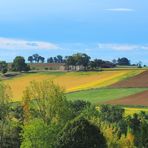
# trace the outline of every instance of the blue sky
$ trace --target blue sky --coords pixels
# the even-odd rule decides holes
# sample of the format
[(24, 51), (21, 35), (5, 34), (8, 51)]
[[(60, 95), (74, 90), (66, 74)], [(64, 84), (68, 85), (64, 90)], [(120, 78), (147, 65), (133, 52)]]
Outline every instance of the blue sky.
[(148, 64), (148, 1), (146, 0), (139, 1), (139, 0), (65, 0), (0, 0), (0, 60), (12, 61), (15, 56), (21, 55), (26, 57), (34, 53), (38, 53), (46, 57), (54, 56), (61, 53), (63, 56), (78, 52), (86, 52), (94, 58), (101, 58), (111, 60), (115, 58), (126, 56), (133, 62), (143, 61), (144, 64)]

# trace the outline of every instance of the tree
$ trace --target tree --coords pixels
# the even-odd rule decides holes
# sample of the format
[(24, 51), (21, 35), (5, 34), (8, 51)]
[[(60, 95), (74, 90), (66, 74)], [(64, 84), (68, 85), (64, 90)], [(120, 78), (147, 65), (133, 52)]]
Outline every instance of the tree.
[(44, 63), (45, 59), (44, 57), (40, 56), (38, 58), (40, 62), (41, 60), (41, 63)]
[(94, 125), (89, 122), (89, 121), (82, 117), (79, 117), (73, 120), (68, 122), (59, 134), (58, 137), (58, 139), (56, 143), (56, 148), (96, 148), (100, 147), (105, 148), (106, 146), (106, 141), (105, 139), (98, 128)]
[(19, 71), (20, 72), (25, 71), (29, 71), (30, 70), (29, 66), (25, 63), (25, 61), (24, 57), (18, 56), (13, 60), (12, 67), (12, 69), (15, 71)]
[(19, 135), (17, 123), (15, 121), (11, 113), (11, 108), (10, 103), (12, 95), (11, 97), (11, 91), (10, 87), (1, 83), (0, 86), (0, 147), (4, 147), (5, 148), (5, 147), (18, 148), (19, 146), (20, 141), (19, 139)]
[(104, 61), (101, 66), (101, 68), (112, 68), (116, 66), (116, 65), (109, 61)]
[(58, 58), (56, 57), (53, 58), (54, 62), (54, 63), (58, 63)]
[(76, 100), (71, 102), (70, 103), (70, 107), (73, 112), (75, 115), (76, 116), (80, 114), (83, 110), (89, 107), (90, 107), (91, 103), (90, 105), (90, 102), (88, 102), (81, 100)]
[(89, 66), (91, 69), (91, 70), (95, 70), (97, 66), (96, 65), (95, 61), (90, 61)]
[(33, 60), (37, 63), (39, 63), (39, 55), (37, 54), (33, 54)]
[(33, 63), (33, 59), (34, 61), (33, 56), (29, 56), (28, 59), (29, 62), (32, 63)]
[(51, 57), (47, 59), (47, 63), (53, 63), (54, 61), (52, 57)]
[(67, 56), (65, 58), (66, 62), (66, 66), (67, 64), (69, 70), (69, 66), (72, 66), (70, 65), (75, 66), (75, 70), (76, 68), (76, 61), (73, 56)]
[(121, 58), (118, 58), (118, 63), (116, 64), (121, 65), (125, 65), (129, 66), (130, 65), (130, 61), (126, 58), (125, 57)]
[(63, 57), (60, 55), (57, 56), (58, 62), (59, 63), (63, 63)]
[(96, 65), (96, 68), (102, 68), (102, 64), (104, 64), (104, 61), (100, 59), (95, 59), (94, 61)]
[(142, 62), (140, 60), (137, 65), (139, 67), (137, 68), (142, 68)]
[(7, 118), (8, 117), (9, 109), (10, 106), (9, 105), (10, 99), (11, 101), (11, 91), (10, 87), (1, 83), (0, 84), (0, 120), (3, 120)]
[[(33, 104), (33, 108), (32, 109), (35, 117), (41, 118), (45, 123), (49, 124), (54, 121), (62, 121), (67, 120), (69, 112), (68, 104), (66, 100), (66, 97), (64, 93), (64, 90), (57, 85), (56, 85), (52, 82), (48, 81), (44, 81), (38, 82), (32, 81), (34, 82), (31, 82), (30, 86), (26, 88), (26, 89), (24, 92), (23, 101), (26, 103), (31, 101), (28, 100), (35, 100), (31, 103)], [(26, 114), (28, 114), (28, 109), (27, 112)]]
[(8, 70), (8, 64), (4, 61), (0, 61), (0, 70), (4, 75)]
[(39, 148), (43, 147), (44, 148), (52, 148), (53, 146), (53, 144), (55, 140), (57, 132), (58, 132), (56, 127), (57, 126), (53, 125), (48, 126), (43, 120), (39, 119), (34, 119), (32, 120), (28, 123), (24, 125), (22, 132), (22, 139), (21, 148), (35, 148), (35, 147)]
[(113, 58), (112, 63), (116, 65), (117, 64), (117, 60), (115, 58), (114, 60)]
[(80, 65), (81, 63), (84, 67), (86, 71), (87, 70), (91, 57), (84, 53), (82, 54), (81, 55), (81, 60)]
[(121, 120), (122, 120), (124, 112), (124, 109), (120, 107), (116, 106), (106, 105), (101, 105), (100, 108), (100, 114), (102, 119), (107, 121), (111, 123), (117, 122), (116, 123), (120, 121)]
[(148, 122), (144, 121), (143, 120), (141, 127), (141, 139), (142, 147), (148, 147)]

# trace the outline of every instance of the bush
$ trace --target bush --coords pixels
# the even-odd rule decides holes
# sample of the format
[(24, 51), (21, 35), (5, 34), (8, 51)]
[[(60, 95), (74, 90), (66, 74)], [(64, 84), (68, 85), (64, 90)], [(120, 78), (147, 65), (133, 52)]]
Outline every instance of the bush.
[(99, 148), (97, 147), (105, 148), (106, 146), (106, 141), (105, 139), (98, 128), (92, 124), (87, 120), (82, 117), (78, 117), (72, 121), (68, 122), (64, 128), (63, 129), (58, 136), (58, 139), (56, 144), (56, 148)]
[(112, 123), (116, 122), (120, 122), (118, 121), (122, 120), (124, 112), (124, 109), (120, 107), (116, 106), (106, 105), (101, 105), (100, 108), (100, 114), (102, 119)]

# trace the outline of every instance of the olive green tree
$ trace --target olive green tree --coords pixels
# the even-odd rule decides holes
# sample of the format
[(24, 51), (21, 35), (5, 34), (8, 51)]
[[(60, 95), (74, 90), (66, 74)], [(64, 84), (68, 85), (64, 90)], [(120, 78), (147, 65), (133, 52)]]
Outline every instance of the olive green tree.
[(61, 132), (59, 133), (56, 144), (56, 148), (100, 148), (105, 148), (106, 146), (106, 141), (99, 129), (99, 128), (89, 122), (89, 121), (82, 117), (79, 117), (67, 123)]

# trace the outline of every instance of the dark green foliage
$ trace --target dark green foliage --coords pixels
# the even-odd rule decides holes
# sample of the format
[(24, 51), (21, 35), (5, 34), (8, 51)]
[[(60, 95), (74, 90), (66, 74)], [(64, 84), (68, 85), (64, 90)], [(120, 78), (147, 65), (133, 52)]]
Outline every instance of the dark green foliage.
[(29, 62), (32, 63), (33, 63), (33, 56), (29, 56), (28, 59)]
[(60, 55), (55, 56), (57, 57), (51, 57), (47, 59), (47, 63), (64, 63), (64, 60), (62, 56)]
[(120, 65), (130, 65), (130, 63), (129, 59), (128, 59), (124, 57), (123, 58), (119, 58), (117, 61), (117, 64)]
[(122, 121), (124, 110), (123, 108), (117, 106), (105, 105), (101, 105), (100, 108), (100, 115), (103, 120), (113, 123), (115, 122), (119, 122), (121, 119)]
[(1, 144), (0, 146), (3, 148), (19, 148), (20, 146), (20, 138), (19, 134), (21, 130), (21, 129), (18, 124), (14, 121), (10, 120), (0, 120), (0, 144)]
[(11, 115), (15, 118), (20, 122), (23, 123), (24, 120), (23, 109), (22, 105), (19, 103), (14, 103), (16, 104), (12, 104), (11, 109), (10, 107)]
[(5, 148), (19, 148), (20, 144), (20, 139), (19, 135), (20, 131), (19, 122), (16, 121), (14, 116), (13, 115), (12, 111), (11, 113), (11, 108), (12, 104), (10, 102), (10, 88), (8, 86), (1, 84), (0, 85), (0, 145), (1, 143), (0, 147)]
[(29, 60), (32, 64), (33, 61), (37, 63), (42, 62), (40, 63), (44, 63), (45, 62), (45, 58), (37, 54), (33, 54), (33, 55), (28, 57), (28, 62)]
[(81, 114), (83, 110), (89, 107), (90, 107), (91, 103), (90, 105), (90, 102), (88, 102), (81, 100), (78, 100), (70, 102), (70, 107), (72, 111), (75, 115), (76, 116), (80, 114), (80, 112)]
[(4, 61), (0, 61), (0, 70), (3, 74), (7, 73), (8, 69), (8, 64)]
[(138, 114), (135, 113), (133, 116), (134, 117), (129, 117), (128, 121), (129, 127), (130, 127), (132, 132), (134, 133), (139, 131), (140, 129), (141, 122), (139, 118), (138, 119)]
[(72, 121), (67, 123), (65, 127), (63, 129), (58, 136), (58, 139), (56, 145), (57, 148), (105, 148), (106, 146), (106, 141), (99, 129), (95, 126), (85, 119), (81, 117), (79, 118), (77, 118)]
[(127, 120), (128, 124), (129, 128), (130, 126), (131, 131), (135, 137), (134, 142), (135, 146), (140, 147), (147, 147), (148, 145), (148, 127), (147, 114), (146, 114), (143, 112), (139, 113), (141, 114), (134, 114), (133, 117), (129, 116)]
[(12, 69), (14, 71), (19, 71), (20, 72), (25, 71), (29, 71), (30, 69), (30, 68), (25, 62), (25, 61), (24, 57), (18, 56), (13, 60)]
[(128, 128), (127, 122), (123, 119), (122, 119), (118, 122), (117, 127), (119, 129), (118, 132), (118, 137), (120, 138), (123, 133), (126, 137), (127, 133), (127, 126)]
[(111, 68), (115, 67), (115, 63), (114, 65), (113, 63), (109, 61), (105, 61), (101, 59), (96, 59), (93, 61), (91, 61), (89, 65), (91, 69), (95, 69), (104, 68)]
[(141, 129), (141, 136), (140, 134), (141, 142), (143, 147), (146, 148), (148, 147), (148, 122), (147, 121), (143, 121), (145, 122), (142, 122)]
[(84, 66), (84, 69), (87, 70), (90, 60), (91, 59), (87, 54), (83, 53), (76, 53), (78, 54), (74, 54), (71, 56), (67, 56), (65, 57), (65, 61), (67, 66), (75, 66), (75, 70), (76, 70), (76, 66), (82, 66), (80, 65)]

